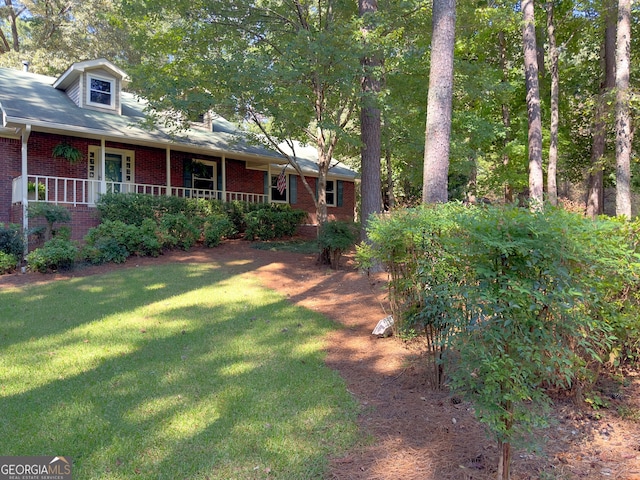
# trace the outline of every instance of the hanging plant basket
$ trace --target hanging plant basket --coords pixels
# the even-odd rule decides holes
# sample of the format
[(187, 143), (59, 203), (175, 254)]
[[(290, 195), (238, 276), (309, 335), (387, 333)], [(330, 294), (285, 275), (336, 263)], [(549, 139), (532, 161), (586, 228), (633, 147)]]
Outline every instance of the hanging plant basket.
[(53, 158), (63, 158), (73, 164), (78, 162), (83, 159), (83, 154), (76, 148), (65, 142), (61, 142), (53, 148), (52, 153)]

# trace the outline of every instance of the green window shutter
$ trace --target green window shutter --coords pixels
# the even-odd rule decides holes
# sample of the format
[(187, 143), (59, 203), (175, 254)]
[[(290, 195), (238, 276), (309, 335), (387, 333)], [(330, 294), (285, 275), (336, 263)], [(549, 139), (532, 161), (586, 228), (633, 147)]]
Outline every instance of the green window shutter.
[(342, 180), (338, 180), (336, 183), (337, 193), (336, 191), (337, 195), (336, 203), (338, 207), (344, 206), (343, 205), (343, 191), (344, 187), (343, 182)]
[(184, 160), (183, 163), (183, 186), (186, 187), (192, 187), (192, 168), (191, 163), (193, 163), (189, 160)]
[(298, 176), (296, 175), (289, 175), (289, 200), (290, 204), (296, 204), (297, 202), (297, 180)]

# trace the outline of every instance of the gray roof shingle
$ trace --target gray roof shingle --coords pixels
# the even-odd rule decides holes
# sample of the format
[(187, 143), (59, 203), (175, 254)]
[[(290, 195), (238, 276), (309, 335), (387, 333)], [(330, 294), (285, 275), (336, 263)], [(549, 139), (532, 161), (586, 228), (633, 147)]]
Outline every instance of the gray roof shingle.
[[(215, 119), (213, 131), (194, 128), (178, 135), (165, 128), (157, 127), (151, 129), (143, 128), (145, 101), (128, 92), (121, 91), (121, 115), (78, 107), (65, 92), (52, 87), (57, 78), (6, 68), (0, 68), (0, 106), (3, 116), (3, 127), (14, 127), (31, 123), (33, 129), (77, 136), (115, 140), (125, 143), (156, 146), (162, 148), (167, 146), (178, 150), (197, 151), (204, 154), (235, 156), (271, 163), (284, 163), (284, 158), (280, 153), (262, 146), (249, 143), (235, 126), (222, 118)], [(317, 157), (312, 149), (302, 146), (297, 156), (304, 173), (317, 174)], [(357, 173), (338, 162), (331, 170), (331, 175), (354, 179)]]

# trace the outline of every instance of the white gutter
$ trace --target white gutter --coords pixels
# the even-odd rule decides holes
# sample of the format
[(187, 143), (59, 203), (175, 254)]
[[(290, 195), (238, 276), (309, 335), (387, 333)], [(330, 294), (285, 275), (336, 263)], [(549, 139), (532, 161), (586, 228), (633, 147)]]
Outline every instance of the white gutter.
[(166, 147), (166, 183), (167, 187), (166, 196), (171, 196), (171, 151), (170, 147)]
[[(28, 119), (12, 117), (5, 117), (4, 126), (20, 128), (27, 122), (31, 124), (34, 131), (57, 134), (68, 135), (81, 138), (103, 139), (115, 142), (164, 149), (171, 140), (165, 138), (157, 140), (139, 140), (140, 136), (147, 132), (119, 132), (106, 135), (104, 130), (100, 130), (78, 126), (32, 120)], [(195, 153), (211, 156), (221, 156), (232, 153), (234, 158), (240, 160), (271, 162), (285, 159), (280, 155), (268, 156), (239, 152), (207, 146), (203, 146), (174, 142), (174, 146), (179, 147), (180, 151)]]
[(28, 217), (28, 155), (28, 140), (31, 133), (31, 124), (26, 124), (22, 130), (21, 139), (21, 179), (22, 201), (22, 223), (24, 247), (23, 253), (26, 256), (28, 252), (28, 230), (29, 226)]
[(103, 194), (107, 192), (106, 183), (106, 142), (104, 137), (101, 139), (100, 160), (100, 170), (101, 174), (98, 180), (100, 180), (100, 193)]
[(223, 155), (221, 160), (222, 178), (222, 185), (217, 187), (222, 190), (223, 196), (221, 200), (225, 203), (227, 198), (226, 193), (226, 156)]

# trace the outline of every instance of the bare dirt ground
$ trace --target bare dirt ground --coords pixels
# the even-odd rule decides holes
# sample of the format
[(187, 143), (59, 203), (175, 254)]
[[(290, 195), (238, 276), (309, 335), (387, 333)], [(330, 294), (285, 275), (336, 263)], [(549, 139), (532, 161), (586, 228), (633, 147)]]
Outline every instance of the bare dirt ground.
[[(327, 365), (339, 372), (362, 408), (359, 420), (363, 434), (361, 444), (343, 457), (332, 459), (328, 479), (425, 480), (482, 480), (495, 478), (498, 453), (495, 443), (487, 438), (480, 424), (474, 419), (472, 406), (455, 398), (448, 391), (433, 391), (426, 380), (424, 363), (415, 348), (411, 349), (396, 338), (374, 338), (371, 333), (377, 322), (389, 314), (385, 287), (386, 275), (366, 276), (356, 270), (350, 257), (345, 258), (341, 269), (334, 271), (317, 264), (315, 256), (253, 249), (248, 242), (232, 241), (213, 249), (196, 248), (188, 252), (171, 252), (158, 258), (131, 258), (125, 264), (78, 268), (69, 272), (46, 275), (31, 273), (0, 276), (0, 288), (58, 280), (162, 262), (215, 262), (227, 265), (246, 275), (257, 275), (264, 286), (279, 291), (292, 302), (325, 314), (343, 326), (326, 339)], [(624, 382), (603, 382), (600, 395), (610, 406), (596, 410), (576, 407), (569, 399), (558, 399), (555, 406), (552, 426), (536, 434), (542, 446), (535, 454), (521, 449), (514, 453), (512, 479), (609, 479), (640, 480), (640, 376), (631, 371)]]

